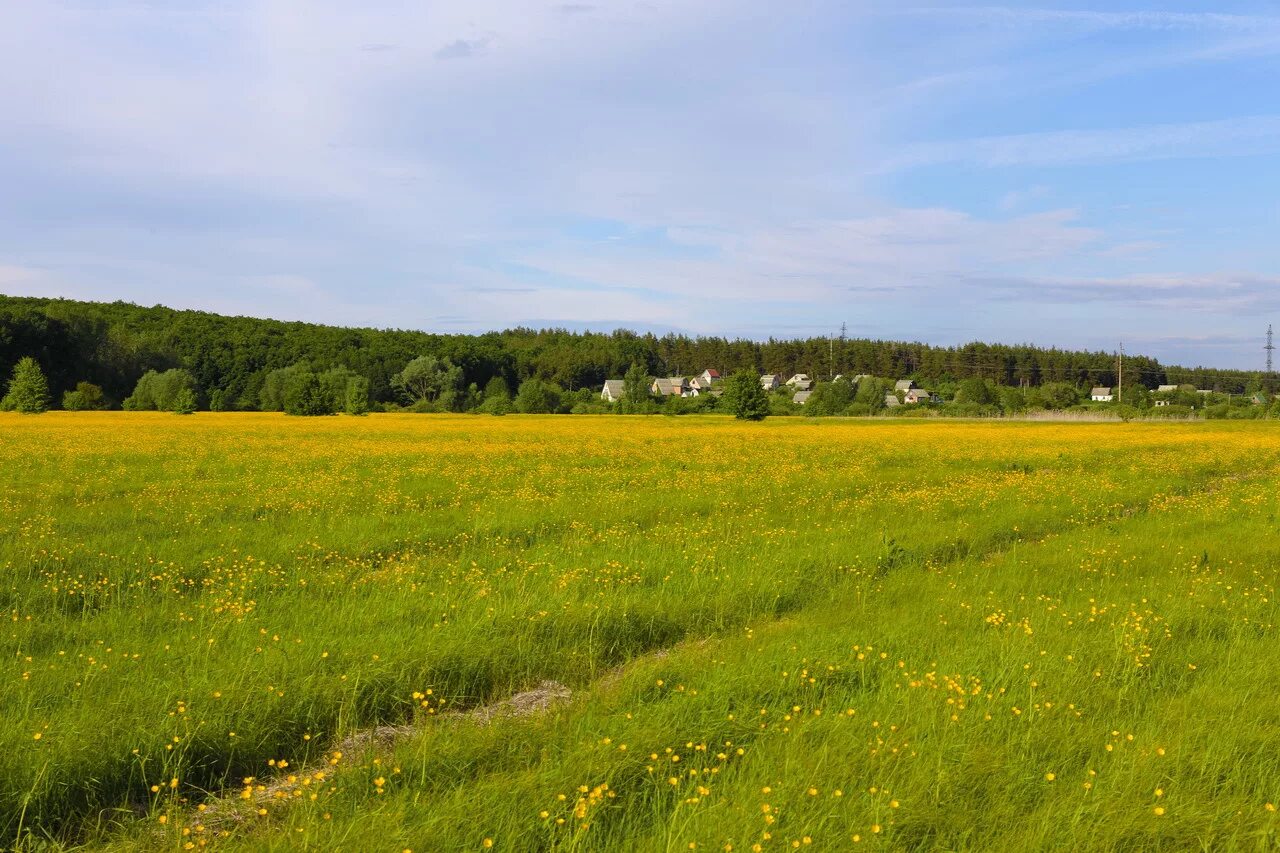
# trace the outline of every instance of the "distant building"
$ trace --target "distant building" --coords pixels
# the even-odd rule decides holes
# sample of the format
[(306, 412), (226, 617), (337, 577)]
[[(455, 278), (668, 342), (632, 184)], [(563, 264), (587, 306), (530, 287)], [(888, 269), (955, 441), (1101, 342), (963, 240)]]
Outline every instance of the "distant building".
[(914, 388), (905, 392), (903, 400), (907, 404), (928, 403), (933, 402), (934, 399), (932, 393), (924, 389)]
[(812, 391), (808, 390), (800, 390), (793, 395), (792, 402), (800, 405), (804, 405), (812, 394)]
[(616, 402), (622, 398), (624, 394), (624, 381), (619, 379), (612, 379), (605, 381), (601, 394), (601, 398), (609, 402)]
[(1097, 402), (1112, 402), (1114, 399), (1113, 389), (1109, 387), (1094, 387), (1091, 391), (1091, 400)]
[(722, 382), (717, 371), (709, 370), (689, 380), (688, 384), (690, 389), (694, 391), (706, 392), (712, 389), (716, 383)]
[(1177, 391), (1179, 386), (1175, 385), (1164, 384), (1159, 386), (1155, 389), (1157, 393), (1172, 393)]
[(780, 377), (775, 374), (763, 374), (760, 379), (761, 384), (764, 390), (769, 391), (775, 391), (781, 384)]
[(896, 382), (894, 390), (897, 391), (905, 392), (916, 389), (918, 387), (914, 381), (909, 379), (904, 379)]
[(886, 393), (884, 400), (885, 406), (888, 408), (894, 408), (902, 404), (896, 395), (892, 393)]
[(683, 377), (670, 377), (668, 378), (656, 378), (651, 385), (651, 392), (656, 396), (666, 397), (669, 396), (687, 396), (689, 390), (687, 380)]
[(807, 374), (797, 373), (784, 383), (798, 390), (809, 390), (812, 386), (812, 381)]

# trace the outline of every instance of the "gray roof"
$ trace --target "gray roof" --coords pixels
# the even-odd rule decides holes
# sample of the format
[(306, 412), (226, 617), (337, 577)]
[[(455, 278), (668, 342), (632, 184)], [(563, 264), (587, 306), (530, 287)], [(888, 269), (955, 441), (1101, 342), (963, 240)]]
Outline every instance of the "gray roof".
[(679, 394), (685, 386), (684, 381), (682, 377), (676, 377), (664, 378), (660, 377), (654, 380), (654, 386), (659, 394), (665, 394), (670, 395)]
[(1159, 385), (1156, 390), (1158, 392), (1173, 392), (1179, 390), (1177, 385), (1167, 385)]
[(1112, 389), (1109, 387), (1094, 387), (1091, 391), (1091, 396), (1112, 396)]
[(802, 390), (795, 393), (792, 399), (793, 402), (799, 404), (804, 404), (811, 395), (813, 391), (806, 390)]
[(915, 386), (914, 380), (904, 379), (905, 380), (900, 380), (895, 383), (895, 391), (903, 391), (912, 390)]
[(624, 390), (624, 380), (614, 379), (606, 380), (602, 389), (602, 396), (606, 394), (610, 397), (616, 399), (622, 397)]
[(900, 402), (895, 394), (886, 394), (884, 401), (887, 407), (892, 407), (900, 405)]

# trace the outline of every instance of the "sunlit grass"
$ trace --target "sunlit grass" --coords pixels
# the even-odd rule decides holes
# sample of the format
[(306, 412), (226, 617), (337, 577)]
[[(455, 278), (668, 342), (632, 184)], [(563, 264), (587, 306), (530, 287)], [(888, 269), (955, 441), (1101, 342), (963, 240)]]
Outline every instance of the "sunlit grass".
[[(0, 557), (10, 628), (0, 682), (0, 843), (63, 843), (376, 849), (617, 849), (969, 848), (974, 849), (1267, 848), (1280, 798), (1280, 703), (1267, 678), (1276, 656), (1274, 496), (1280, 435), (1266, 424), (738, 423), (723, 419), (378, 416), (308, 420), (269, 415), (0, 414)], [(480, 725), (449, 715), (550, 679), (572, 686), (575, 700), (544, 715)], [(331, 755), (344, 733), (385, 722), (420, 724), (420, 733), (383, 754)], [(206, 820), (196, 806), (243, 792), (246, 776), (283, 794), (236, 822)]]

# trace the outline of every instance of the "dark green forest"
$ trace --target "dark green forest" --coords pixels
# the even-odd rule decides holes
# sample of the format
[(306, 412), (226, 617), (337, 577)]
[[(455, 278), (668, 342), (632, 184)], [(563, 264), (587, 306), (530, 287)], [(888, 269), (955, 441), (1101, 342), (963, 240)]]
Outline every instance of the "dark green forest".
[[(463, 384), (483, 388), (497, 376), (512, 389), (533, 378), (570, 391), (599, 387), (605, 378), (621, 378), (632, 364), (639, 364), (651, 375), (695, 374), (710, 367), (726, 375), (740, 369), (787, 375), (802, 372), (822, 380), (834, 374), (867, 374), (932, 382), (954, 382), (977, 377), (999, 385), (1032, 386), (1061, 381), (1081, 387), (1116, 384), (1116, 358), (1110, 353), (1037, 348), (1033, 346), (973, 343), (955, 347), (875, 340), (827, 338), (753, 340), (644, 334), (621, 330), (604, 333), (519, 328), (477, 335), (437, 334), (411, 330), (348, 328), (155, 307), (0, 295), (0, 377), (7, 377), (20, 357), (33, 356), (45, 371), (54, 401), (86, 381), (102, 388), (104, 404), (117, 408), (146, 372), (182, 368), (192, 375), (202, 404), (216, 397), (228, 409), (257, 409), (270, 373), (303, 362), (316, 372), (342, 367), (368, 380), (369, 399), (375, 403), (402, 403), (392, 379), (419, 355), (444, 359), (462, 370)], [(1151, 389), (1160, 384), (1185, 384), (1236, 394), (1265, 385), (1262, 373), (1164, 366), (1152, 358), (1131, 355), (1125, 358), (1126, 385), (1135, 380)]]

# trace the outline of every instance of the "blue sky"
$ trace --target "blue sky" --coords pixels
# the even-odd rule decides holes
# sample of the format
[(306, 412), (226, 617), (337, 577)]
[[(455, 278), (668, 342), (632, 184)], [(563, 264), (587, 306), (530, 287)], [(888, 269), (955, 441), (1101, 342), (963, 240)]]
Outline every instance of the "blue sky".
[(171, 305), (286, 319), (469, 332), (523, 325), (789, 337), (832, 334), (846, 321), (850, 334), (948, 344), (984, 340), (1147, 352), (1173, 362), (1259, 367), (1266, 324), (1280, 316), (1280, 9), (1274, 3), (981, 5), (753, 0), (470, 0), (464, 2), (48, 2), (7, 4), (0, 25), (0, 292)]

